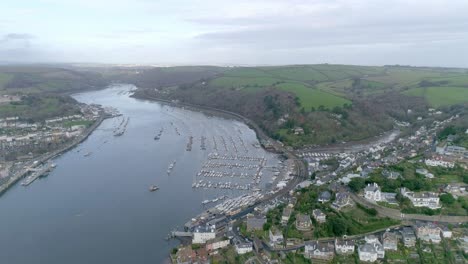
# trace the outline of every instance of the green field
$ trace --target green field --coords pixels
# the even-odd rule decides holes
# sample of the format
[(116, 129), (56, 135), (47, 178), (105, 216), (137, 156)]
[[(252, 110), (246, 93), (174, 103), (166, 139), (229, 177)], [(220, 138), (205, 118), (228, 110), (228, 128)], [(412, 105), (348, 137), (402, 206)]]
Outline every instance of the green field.
[(468, 87), (468, 75), (456, 75), (458, 76), (443, 77), (431, 78), (425, 79), (432, 82), (437, 82), (441, 83), (445, 86), (455, 86)]
[[(394, 91), (399, 92), (403, 89), (409, 89), (403, 93), (407, 95), (425, 97), (433, 107), (451, 105), (461, 103), (466, 96), (466, 91), (461, 88), (468, 87), (468, 74), (458, 69), (427, 68), (387, 66), (383, 67), (370, 67), (364, 66), (320, 64), (318, 65), (297, 65), (262, 67), (236, 67), (228, 69), (210, 81), (210, 86), (221, 88), (233, 88), (247, 92), (258, 92), (265, 88), (276, 87), (286, 91), (293, 92), (301, 99), (301, 106), (307, 109), (321, 105), (328, 107), (339, 106), (350, 102), (343, 98), (352, 98), (356, 96), (367, 96), (378, 95), (388, 91)], [(308, 85), (322, 91), (326, 93), (308, 89)], [(442, 92), (436, 88), (446, 86)], [(423, 90), (422, 86), (430, 86)]]
[(293, 83), (282, 83), (274, 86), (282, 90), (294, 93), (299, 99), (300, 105), (306, 109), (304, 110), (310, 110), (312, 107), (317, 108), (322, 105), (326, 108), (332, 109), (333, 107), (340, 106), (351, 103), (351, 101), (323, 91), (317, 89), (311, 88), (299, 83)]
[(0, 105), (0, 118), (6, 117), (17, 116), (24, 119), (28, 119), (36, 121), (41, 121), (47, 118), (58, 116), (73, 114), (77, 113), (78, 108), (73, 101), (67, 99), (62, 97), (52, 96), (46, 96), (30, 95), (21, 101), (4, 104)]
[(284, 67), (276, 67), (262, 68), (271, 74), (276, 77), (289, 80), (306, 81), (315, 81), (319, 82), (322, 81), (326, 81), (330, 78), (316, 70), (312, 67), (302, 66), (286, 66)]
[(418, 82), (426, 78), (433, 78), (442, 77), (450, 75), (446, 73), (441, 71), (429, 70), (414, 68), (416, 69), (404, 68), (388, 68), (386, 73), (380, 76), (375, 76), (367, 78), (368, 79), (374, 81), (380, 82), (386, 84), (393, 85), (402, 86)]
[(269, 77), (221, 77), (213, 80), (210, 83), (211, 86), (227, 88), (241, 88), (254, 87), (258, 87), (258, 88), (271, 86), (276, 83), (282, 80)]
[(420, 87), (418, 88), (413, 88), (403, 92), (408, 95), (415, 96), (423, 97), (434, 107), (438, 107), (445, 106), (462, 103), (468, 103), (468, 88), (460, 87)]

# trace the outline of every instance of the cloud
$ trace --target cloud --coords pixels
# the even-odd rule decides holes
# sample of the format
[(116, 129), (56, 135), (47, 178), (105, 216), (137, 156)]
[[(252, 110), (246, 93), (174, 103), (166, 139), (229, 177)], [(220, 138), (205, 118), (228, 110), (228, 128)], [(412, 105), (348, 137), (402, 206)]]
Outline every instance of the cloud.
[[(197, 0), (104, 0), (100, 1), (86, 0), (41, 0), (39, 4), (31, 0), (24, 0), (30, 2), (27, 10), (13, 2), (0, 8), (5, 11), (2, 18), (9, 21), (0, 28), (0, 49), (18, 50), (17, 55), (21, 49), (40, 50), (56, 56), (50, 57), (77, 61), (83, 59), (99, 62), (134, 62), (157, 63), (161, 62), (200, 63), (210, 64), (214, 63), (267, 64), (331, 62), (337, 63), (416, 64), (429, 63), (442, 66), (463, 65), (468, 66), (468, 21), (465, 16), (468, 11), (468, 1), (464, 0), (402, 0)], [(27, 11), (29, 16), (16, 15)]]
[(3, 42), (13, 41), (20, 40), (30, 40), (36, 37), (30, 34), (18, 33), (8, 33), (10, 34), (5, 34), (1, 39), (0, 41)]

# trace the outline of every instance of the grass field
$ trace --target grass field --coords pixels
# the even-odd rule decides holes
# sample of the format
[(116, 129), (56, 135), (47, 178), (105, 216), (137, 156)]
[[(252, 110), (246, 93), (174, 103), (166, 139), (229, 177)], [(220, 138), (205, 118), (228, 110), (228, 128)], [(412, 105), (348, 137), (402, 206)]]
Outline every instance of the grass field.
[(276, 83), (281, 81), (281, 79), (277, 79), (269, 77), (221, 77), (215, 79), (210, 82), (210, 85), (218, 87), (229, 88), (239, 88), (254, 87), (258, 87), (258, 88), (271, 86)]
[[(389, 90), (400, 91), (405, 88), (409, 88), (404, 94), (414, 96), (425, 97), (433, 107), (438, 107), (462, 103), (468, 95), (468, 90), (464, 90), (463, 87), (468, 88), (468, 74), (458, 70), (431, 68), (401, 67), (373, 67), (346, 65), (336, 65), (320, 64), (318, 65), (297, 65), (262, 67), (237, 67), (228, 69), (219, 76), (209, 81), (212, 87), (240, 89), (245, 92), (257, 92), (273, 86), (285, 91), (294, 92), (301, 100), (301, 107), (308, 109), (322, 105), (330, 108), (350, 102), (343, 98), (352, 98), (356, 96), (368, 96), (381, 94)], [(432, 82), (436, 85), (425, 88), (420, 87), (423, 81)], [(355, 78), (361, 79), (358, 84), (353, 85)], [(318, 88), (311, 91), (308, 87)], [(446, 86), (441, 90), (439, 86)], [(324, 91), (324, 94), (317, 90)]]
[(312, 67), (308, 66), (287, 66), (283, 67), (278, 67), (262, 68), (273, 76), (280, 78), (289, 80), (306, 81), (315, 81), (320, 82), (329, 80), (329, 78), (325, 75), (316, 70)]
[(468, 87), (468, 75), (464, 74), (465, 75), (459, 75), (444, 77), (428, 78), (424, 79), (431, 82), (438, 82), (442, 84), (444, 86), (453, 86)]
[(29, 99), (7, 104), (0, 105), (0, 118), (14, 116), (18, 116), (25, 119), (32, 119), (37, 121), (53, 117), (62, 115), (73, 114), (77, 112), (77, 107), (73, 103), (69, 102), (62, 101), (59, 97), (51, 96), (36, 96), (28, 98)]
[(351, 104), (351, 101), (323, 91), (316, 89), (311, 88), (299, 83), (284, 83), (274, 86), (282, 90), (295, 93), (299, 99), (301, 106), (305, 108), (308, 112), (312, 107), (317, 108), (321, 105), (327, 108), (331, 109), (336, 106), (342, 106), (345, 104)]
[(448, 74), (440, 71), (416, 69), (402, 68), (389, 68), (384, 75), (372, 77), (367, 78), (368, 80), (380, 82), (385, 84), (392, 85), (403, 86), (411, 84), (416, 83), (426, 78), (434, 78), (447, 76)]
[(460, 87), (421, 87), (417, 88), (412, 88), (404, 92), (407, 95), (423, 97), (434, 107), (438, 107), (468, 102), (468, 88)]

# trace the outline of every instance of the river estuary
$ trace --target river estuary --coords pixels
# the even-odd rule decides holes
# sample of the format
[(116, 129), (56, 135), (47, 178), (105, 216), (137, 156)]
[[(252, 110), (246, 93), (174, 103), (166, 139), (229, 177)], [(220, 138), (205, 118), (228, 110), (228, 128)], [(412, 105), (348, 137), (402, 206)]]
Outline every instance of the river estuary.
[[(77, 100), (84, 103), (94, 103), (116, 108), (123, 116), (105, 120), (83, 143), (52, 161), (58, 166), (46, 177), (38, 180), (27, 187), (17, 184), (0, 197), (0, 247), (2, 254), (1, 262), (10, 264), (35, 263), (61, 264), (66, 263), (165, 263), (171, 249), (177, 245), (176, 241), (165, 241), (166, 236), (174, 228), (181, 228), (186, 222), (207, 208), (201, 202), (225, 195), (233, 197), (249, 191), (217, 188), (192, 188), (194, 182), (204, 181), (221, 185), (230, 182), (231, 186), (247, 186), (266, 189), (272, 179), (274, 170), (263, 169), (257, 185), (253, 186), (249, 170), (245, 168), (245, 177), (204, 178), (198, 174), (210, 157), (210, 153), (218, 153), (222, 156), (235, 156), (255, 157), (263, 160), (263, 167), (273, 167), (278, 165), (277, 157), (258, 148), (255, 133), (241, 122), (206, 115), (201, 113), (129, 97), (132, 85), (117, 85), (103, 90), (89, 92), (73, 95)], [(130, 118), (125, 133), (120, 136), (114, 136), (115, 130), (124, 118)], [(222, 160), (214, 159), (207, 170), (216, 170)], [(151, 193), (148, 189), (153, 183), (161, 188)], [(240, 166), (256, 166), (255, 162), (248, 164), (239, 162)], [(168, 173), (168, 166), (175, 161), (174, 168)], [(153, 138), (162, 130), (159, 141)], [(188, 146), (191, 135), (193, 142), (189, 151)], [(233, 168), (227, 168), (224, 172), (232, 173)], [(244, 170), (238, 169), (239, 176)]]

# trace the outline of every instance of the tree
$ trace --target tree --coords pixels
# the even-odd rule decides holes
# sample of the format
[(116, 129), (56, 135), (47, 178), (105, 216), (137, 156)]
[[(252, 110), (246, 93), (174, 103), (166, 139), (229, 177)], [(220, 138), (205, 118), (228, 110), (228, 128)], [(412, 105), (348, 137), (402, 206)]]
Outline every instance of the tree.
[(455, 199), (451, 194), (447, 193), (445, 194), (440, 195), (440, 201), (445, 205), (450, 205), (454, 203), (455, 201)]
[(356, 178), (352, 178), (348, 185), (353, 192), (358, 192), (364, 188), (366, 186), (365, 181), (364, 179), (358, 177)]
[(331, 216), (329, 220), (329, 226), (332, 232), (335, 236), (341, 236), (345, 234), (346, 234), (347, 228), (348, 230), (347, 224), (344, 220), (335, 216)]

